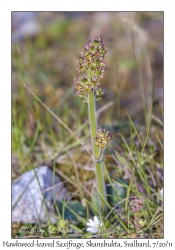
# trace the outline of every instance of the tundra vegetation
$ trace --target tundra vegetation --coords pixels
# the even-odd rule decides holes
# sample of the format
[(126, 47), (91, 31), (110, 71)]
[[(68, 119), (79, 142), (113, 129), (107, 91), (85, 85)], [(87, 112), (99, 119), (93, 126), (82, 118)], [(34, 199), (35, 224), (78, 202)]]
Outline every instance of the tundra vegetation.
[(69, 201), (60, 201), (54, 204), (55, 214), (58, 223), (52, 225), (51, 223), (30, 225), (12, 224), (12, 236), (18, 238), (32, 237), (78, 238), (163, 238), (163, 232), (163, 93), (163, 12), (134, 12), (130, 13), (106, 12), (86, 12), (73, 15), (65, 12), (42, 12), (37, 14), (40, 29), (37, 33), (14, 42), (12, 46), (12, 180), (18, 177), (24, 172), (43, 165), (47, 165), (61, 178), (71, 197)]

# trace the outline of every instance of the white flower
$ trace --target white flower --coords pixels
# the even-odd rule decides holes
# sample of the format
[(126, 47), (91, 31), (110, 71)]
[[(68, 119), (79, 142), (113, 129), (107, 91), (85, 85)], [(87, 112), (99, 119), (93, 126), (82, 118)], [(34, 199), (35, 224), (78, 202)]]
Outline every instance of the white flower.
[(102, 226), (102, 224), (97, 216), (94, 216), (94, 221), (91, 219), (90, 218), (88, 223), (85, 224), (88, 226), (89, 226), (86, 231), (88, 231), (92, 233), (95, 233), (99, 231), (101, 226)]
[(160, 195), (163, 199), (163, 187), (160, 191)]

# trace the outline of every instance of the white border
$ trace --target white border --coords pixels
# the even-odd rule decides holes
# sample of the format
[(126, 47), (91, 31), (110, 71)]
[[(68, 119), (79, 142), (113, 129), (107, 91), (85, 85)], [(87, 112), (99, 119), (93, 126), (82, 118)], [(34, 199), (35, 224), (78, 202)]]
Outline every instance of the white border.
[(165, 207), (165, 237), (164, 242), (167, 241), (175, 243), (174, 231), (175, 213), (174, 191), (175, 161), (174, 157), (175, 153), (174, 140), (175, 142), (175, 121), (174, 117), (175, 111), (175, 95), (174, 91), (175, 85), (174, 75), (175, 69), (175, 20), (174, 9), (175, 5), (173, 0), (163, 1), (158, 0), (136, 1), (93, 1), (72, 1), (68, 0), (60, 1), (31, 1), (16, 1), (7, 0), (0, 3), (0, 30), (1, 34), (0, 43), (0, 59), (1, 57), (0, 72), (1, 87), (0, 94), (0, 114), (1, 118), (0, 127), (0, 167), (1, 171), (0, 178), (0, 188), (1, 192), (0, 199), (0, 209), (1, 207), (0, 220), (1, 224), (0, 229), (1, 240), (8, 240), (12, 242), (11, 237), (11, 11), (29, 11), (33, 10), (38, 11), (50, 11), (54, 10), (77, 11), (85, 11), (89, 10), (100, 11), (164, 11), (165, 31), (165, 72), (164, 90), (165, 113), (165, 131), (164, 135), (165, 143), (164, 157), (165, 161), (165, 179), (164, 183)]

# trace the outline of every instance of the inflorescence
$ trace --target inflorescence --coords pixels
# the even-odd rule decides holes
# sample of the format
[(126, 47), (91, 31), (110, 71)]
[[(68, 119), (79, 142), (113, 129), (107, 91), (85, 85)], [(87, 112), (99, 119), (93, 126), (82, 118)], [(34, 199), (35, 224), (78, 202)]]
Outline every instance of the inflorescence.
[(97, 146), (101, 149), (105, 149), (105, 147), (106, 147), (109, 140), (111, 140), (109, 133), (109, 132), (104, 129), (105, 130), (98, 129), (97, 132), (96, 137), (94, 139), (95, 145)]
[[(107, 51), (105, 48), (105, 44), (103, 42), (100, 38), (92, 38), (80, 53), (77, 68), (78, 72), (82, 74), (82, 75), (77, 78), (74, 79), (75, 87), (76, 91), (76, 95), (87, 100), (88, 100), (88, 94), (92, 92), (93, 92), (94, 95), (96, 100), (99, 100), (105, 92), (104, 90), (100, 88), (100, 84), (99, 81), (103, 76), (104, 72), (106, 68), (104, 61), (105, 56)], [(93, 138), (94, 142), (95, 145), (103, 151), (106, 147), (109, 140), (111, 139), (108, 131), (104, 130), (98, 129), (95, 138)]]
[[(99, 100), (105, 92), (104, 90), (100, 88), (100, 84), (99, 81), (103, 76), (104, 72), (106, 69), (104, 61), (105, 55), (107, 51), (105, 48), (105, 44), (103, 42), (100, 38), (92, 38), (80, 53), (77, 68), (78, 72), (82, 74), (83, 75), (79, 77), (74, 79), (75, 86), (76, 90), (76, 95), (80, 97), (80, 98), (84, 98), (87, 99), (88, 94), (93, 91), (97, 101), (98, 100)], [(90, 71), (93, 74), (89, 74)]]

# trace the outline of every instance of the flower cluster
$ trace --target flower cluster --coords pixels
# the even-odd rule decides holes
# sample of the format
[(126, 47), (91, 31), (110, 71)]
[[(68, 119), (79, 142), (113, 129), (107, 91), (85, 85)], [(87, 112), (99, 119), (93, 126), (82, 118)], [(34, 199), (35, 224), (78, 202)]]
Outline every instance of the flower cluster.
[(132, 199), (131, 206), (133, 210), (133, 212), (137, 212), (140, 208), (143, 208), (144, 204), (144, 200), (142, 197), (139, 199), (135, 198), (133, 201)]
[(105, 55), (107, 51), (103, 42), (100, 38), (92, 38), (80, 53), (78, 62), (77, 69), (79, 73), (83, 74), (82, 77), (76, 78), (74, 80), (76, 91), (76, 95), (80, 96), (79, 97), (87, 99), (87, 95), (94, 90), (94, 94), (96, 98), (96, 99), (100, 99), (101, 97), (105, 92), (98, 86), (100, 85), (99, 81), (103, 76), (103, 74), (106, 68), (105, 65), (104, 61)]
[(94, 77), (93, 78), (89, 78), (86, 74), (86, 76), (79, 77), (78, 79), (76, 78), (75, 77), (74, 82), (76, 85), (76, 95), (77, 95), (82, 98), (82, 97), (86, 97), (88, 93), (92, 92), (94, 88), (99, 89), (96, 87), (100, 85), (99, 84), (98, 79)]
[(107, 145), (108, 141), (111, 140), (109, 133), (109, 132), (104, 129), (103, 130), (99, 129), (97, 131), (96, 137), (94, 139), (96, 147), (97, 145), (100, 149), (104, 149)]

